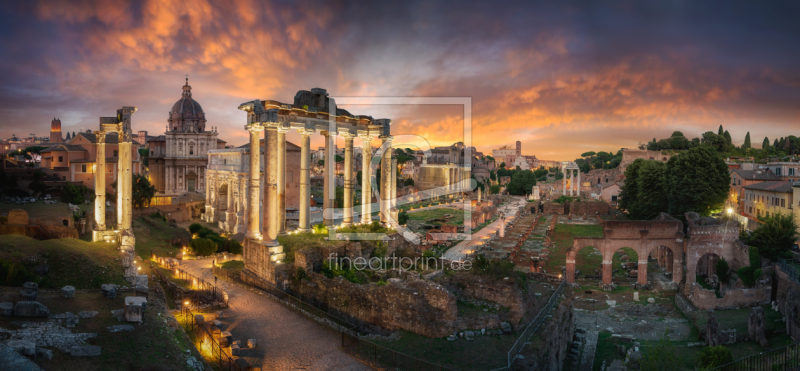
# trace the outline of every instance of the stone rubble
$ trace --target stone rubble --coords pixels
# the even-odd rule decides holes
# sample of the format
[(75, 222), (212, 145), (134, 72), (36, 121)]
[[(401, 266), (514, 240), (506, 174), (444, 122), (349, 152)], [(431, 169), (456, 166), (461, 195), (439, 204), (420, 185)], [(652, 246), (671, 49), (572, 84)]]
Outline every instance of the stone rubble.
[(15, 330), (6, 330), (0, 327), (0, 333), (7, 333), (11, 335), (11, 340), (23, 340), (31, 342), (40, 347), (45, 347), (49, 348), (54, 347), (64, 352), (70, 352), (70, 348), (77, 345), (83, 345), (87, 339), (96, 337), (97, 333), (73, 333), (69, 330), (61, 325), (57, 320), (42, 322), (13, 322), (22, 328)]

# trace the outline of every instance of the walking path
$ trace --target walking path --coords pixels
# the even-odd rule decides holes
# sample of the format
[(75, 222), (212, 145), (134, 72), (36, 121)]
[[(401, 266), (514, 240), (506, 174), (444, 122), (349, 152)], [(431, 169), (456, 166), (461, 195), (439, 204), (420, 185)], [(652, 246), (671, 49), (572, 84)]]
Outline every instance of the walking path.
[[(252, 365), (267, 370), (373, 370), (344, 352), (340, 347), (341, 339), (338, 335), (277, 302), (247, 290), (235, 284), (219, 279), (216, 283), (229, 294), (229, 309), (224, 310), (223, 331), (230, 331), (234, 339), (246, 344), (248, 339), (257, 339), (257, 346), (253, 349), (242, 349), (241, 353)], [(181, 265), (182, 269), (208, 282), (214, 282), (210, 259), (182, 261)]]
[[(481, 238), (490, 234), (498, 230), (503, 220), (499, 218), (498, 219), (476, 232), (472, 234), (472, 239), (459, 242), (457, 245), (447, 250), (443, 255), (443, 259), (454, 260), (460, 260), (464, 258), (466, 254), (466, 251), (474, 249), (470, 247), (470, 245), (478, 242)], [(507, 223), (517, 214), (519, 207), (524, 206), (527, 202), (524, 197), (515, 197), (515, 200), (504, 205), (501, 211), (505, 214)]]

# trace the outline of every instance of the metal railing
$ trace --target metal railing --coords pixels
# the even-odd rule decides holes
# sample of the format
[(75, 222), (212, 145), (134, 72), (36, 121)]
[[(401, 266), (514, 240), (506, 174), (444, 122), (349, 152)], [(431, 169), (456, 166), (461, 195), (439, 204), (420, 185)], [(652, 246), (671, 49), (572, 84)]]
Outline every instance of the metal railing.
[(235, 361), (234, 357), (224, 349), (228, 347), (222, 347), (214, 337), (209, 328), (196, 322), (195, 315), (189, 308), (182, 306), (180, 318), (183, 320), (183, 324), (186, 325), (199, 340), (198, 350), (204, 355), (210, 355), (212, 359), (216, 359), (216, 363), (219, 367), (219, 369), (231, 371), (245, 371)]
[(800, 368), (800, 342), (775, 349), (760, 353), (744, 358), (735, 361), (719, 367), (712, 369), (712, 371), (782, 371), (795, 370)]
[(390, 349), (360, 338), (356, 335), (345, 332), (341, 332), (343, 350), (348, 354), (378, 370), (425, 370), (456, 371), (455, 369), (431, 363)]
[[(191, 283), (191, 290), (201, 295), (211, 299), (212, 302), (221, 302), (226, 309), (229, 305), (228, 300), (229, 296), (226, 292), (217, 286), (195, 276), (190, 273), (178, 268), (172, 268), (163, 263), (164, 259), (160, 258), (153, 253), (153, 259), (160, 267), (169, 271), (172, 276), (178, 279), (184, 280)], [(155, 271), (161, 278), (162, 276), (160, 272)], [(163, 280), (167, 281), (167, 278), (163, 276)], [(200, 299), (196, 296), (195, 294), (195, 299)]]
[(553, 293), (545, 306), (523, 332), (522, 334), (509, 351), (508, 354), (507, 367), (510, 369), (513, 362), (520, 353), (525, 344), (532, 335), (536, 332), (547, 316), (566, 286), (566, 280), (562, 280), (560, 284)]
[(780, 257), (778, 257), (777, 262), (782, 271), (791, 279), (797, 283), (800, 283), (800, 263), (796, 259), (792, 259), (788, 260)]

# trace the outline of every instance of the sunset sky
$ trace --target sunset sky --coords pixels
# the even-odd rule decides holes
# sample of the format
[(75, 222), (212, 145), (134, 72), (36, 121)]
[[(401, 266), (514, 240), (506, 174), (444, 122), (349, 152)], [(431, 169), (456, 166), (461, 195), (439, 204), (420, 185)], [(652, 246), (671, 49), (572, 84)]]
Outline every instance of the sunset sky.
[[(52, 117), (60, 117), (65, 131), (97, 130), (99, 116), (111, 116), (124, 104), (140, 108), (133, 118), (134, 130), (148, 130), (151, 135), (163, 134), (169, 109), (179, 98), (186, 73), (210, 126), (219, 126), (220, 137), (237, 146), (246, 142), (245, 115), (236, 106), (252, 99), (271, 99), (291, 103), (296, 91), (322, 87), (335, 96), (468, 97), (472, 99), (473, 145), (484, 151), (521, 140), (524, 154), (546, 159), (567, 160), (589, 150), (614, 151), (680, 130), (691, 139), (722, 124), (740, 145), (749, 130), (756, 148), (764, 138), (800, 134), (800, 3), (713, 1), (524, 2), (406, 1), (360, 2), (339, 1), (173, 0), (120, 1), (86, 0), (82, 1), (3, 1), (0, 8), (0, 137), (47, 135)], [(424, 135), (436, 146), (460, 141), (463, 132), (461, 106), (339, 106), (353, 113), (393, 119), (393, 133)]]

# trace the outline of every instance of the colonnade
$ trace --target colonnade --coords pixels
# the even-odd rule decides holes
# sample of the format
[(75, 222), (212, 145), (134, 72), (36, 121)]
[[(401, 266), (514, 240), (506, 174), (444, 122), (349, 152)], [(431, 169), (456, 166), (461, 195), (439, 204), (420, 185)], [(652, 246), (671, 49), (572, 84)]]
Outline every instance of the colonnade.
[[(577, 190), (577, 196), (580, 196), (580, 192), (581, 172), (578, 166), (573, 162), (569, 163), (565, 163), (562, 165), (563, 175), (564, 173), (563, 182), (563, 195), (567, 195), (567, 175), (570, 174), (569, 196), (573, 196), (573, 188)], [(577, 176), (574, 174), (577, 173)]]

